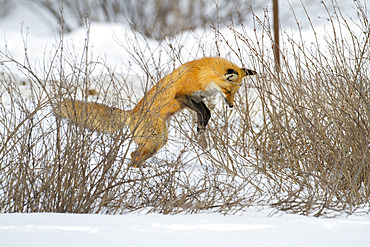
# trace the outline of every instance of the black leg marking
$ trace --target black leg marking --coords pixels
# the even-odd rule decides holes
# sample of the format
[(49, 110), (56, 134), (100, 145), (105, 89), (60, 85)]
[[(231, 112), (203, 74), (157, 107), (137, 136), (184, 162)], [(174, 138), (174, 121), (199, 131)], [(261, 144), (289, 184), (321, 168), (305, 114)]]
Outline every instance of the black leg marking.
[(197, 113), (198, 123), (197, 131), (200, 133), (204, 132), (207, 125), (211, 116), (211, 112), (210, 111), (207, 107), (203, 101), (201, 101), (197, 102), (190, 97), (191, 96), (187, 96), (182, 100), (182, 104), (186, 107), (187, 107), (191, 109)]
[(201, 101), (198, 103), (196, 103), (193, 99), (192, 101), (197, 104), (200, 110), (201, 111), (196, 111), (197, 113), (198, 120), (198, 124), (197, 131), (200, 133), (205, 131), (205, 128), (207, 125), (211, 116), (211, 112), (210, 111), (207, 107), (203, 101)]

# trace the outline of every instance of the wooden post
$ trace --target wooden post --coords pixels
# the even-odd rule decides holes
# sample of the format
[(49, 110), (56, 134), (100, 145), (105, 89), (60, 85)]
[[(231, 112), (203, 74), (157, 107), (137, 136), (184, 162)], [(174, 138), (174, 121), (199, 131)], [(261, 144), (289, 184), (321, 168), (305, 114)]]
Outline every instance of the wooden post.
[(273, 22), (274, 36), (274, 40), (273, 49), (275, 61), (276, 72), (279, 72), (280, 70), (280, 61), (279, 42), (279, 17), (278, 4), (278, 0), (273, 0)]

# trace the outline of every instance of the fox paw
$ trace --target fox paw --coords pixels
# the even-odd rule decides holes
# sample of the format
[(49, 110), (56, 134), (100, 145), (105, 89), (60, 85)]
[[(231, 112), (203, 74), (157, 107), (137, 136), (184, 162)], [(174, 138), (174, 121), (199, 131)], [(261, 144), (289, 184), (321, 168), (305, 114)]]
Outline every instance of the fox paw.
[(209, 146), (208, 145), (205, 134), (204, 132), (200, 133), (198, 135), (198, 142), (201, 147), (205, 149)]
[(127, 161), (128, 166), (127, 164), (127, 168), (132, 168), (130, 167), (135, 168), (140, 168), (142, 165), (136, 161), (132, 159), (126, 158), (125, 160), (125, 164)]
[(141, 166), (141, 164), (132, 160), (131, 161), (128, 166), (128, 167), (132, 168), (130, 167), (135, 168), (140, 168)]

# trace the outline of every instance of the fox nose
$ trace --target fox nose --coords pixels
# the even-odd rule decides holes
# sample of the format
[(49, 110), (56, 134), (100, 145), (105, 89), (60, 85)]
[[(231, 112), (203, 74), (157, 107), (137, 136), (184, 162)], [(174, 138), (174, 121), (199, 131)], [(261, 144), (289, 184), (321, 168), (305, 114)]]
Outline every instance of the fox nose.
[(224, 95), (224, 99), (225, 103), (230, 107), (228, 108), (233, 108), (233, 103), (228, 100), (227, 99)]

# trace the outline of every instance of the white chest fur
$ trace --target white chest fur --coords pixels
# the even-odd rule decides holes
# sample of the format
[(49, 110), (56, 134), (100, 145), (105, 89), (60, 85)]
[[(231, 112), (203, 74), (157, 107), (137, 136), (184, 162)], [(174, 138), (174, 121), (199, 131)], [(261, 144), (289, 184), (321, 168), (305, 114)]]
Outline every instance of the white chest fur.
[(213, 82), (206, 86), (204, 90), (200, 90), (195, 92), (192, 94), (192, 98), (197, 102), (198, 102), (208, 97), (214, 96), (215, 95), (219, 93), (223, 94), (219, 86)]

